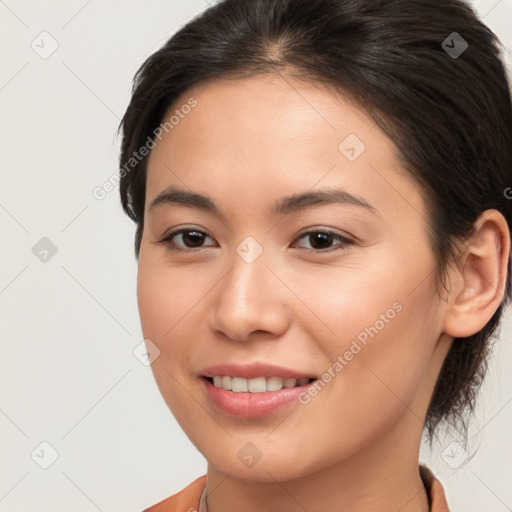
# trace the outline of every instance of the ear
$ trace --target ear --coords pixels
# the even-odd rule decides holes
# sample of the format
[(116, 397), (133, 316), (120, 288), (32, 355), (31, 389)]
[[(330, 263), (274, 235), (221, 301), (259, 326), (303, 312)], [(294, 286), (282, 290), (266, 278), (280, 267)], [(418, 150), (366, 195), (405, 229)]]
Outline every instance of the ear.
[(504, 216), (496, 210), (487, 210), (475, 221), (475, 235), (464, 243), (464, 251), (460, 267), (451, 274), (453, 286), (447, 301), (448, 305), (444, 323), (444, 332), (453, 338), (467, 337), (479, 332), (488, 322), (501, 304), (506, 290), (508, 265), (510, 257), (510, 232)]

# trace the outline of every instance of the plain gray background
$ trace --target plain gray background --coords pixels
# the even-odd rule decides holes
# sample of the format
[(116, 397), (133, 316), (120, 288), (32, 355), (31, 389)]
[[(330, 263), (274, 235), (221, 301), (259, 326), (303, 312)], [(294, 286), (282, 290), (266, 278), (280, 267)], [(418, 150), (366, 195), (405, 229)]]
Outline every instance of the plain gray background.
[[(97, 201), (91, 192), (117, 172), (118, 143), (115, 132), (129, 99), (132, 78), (139, 65), (184, 23), (209, 5), (204, 0), (134, 1), (107, 0), (37, 1), (0, 0), (0, 131), (1, 148), (0, 225), (2, 240), (0, 275), (0, 335), (2, 343), (0, 394), (0, 511), (136, 512), (174, 493), (205, 472), (207, 464), (180, 429), (160, 395), (150, 370), (133, 354), (142, 339), (136, 302), (136, 262), (133, 252), (134, 225), (122, 213), (117, 189)], [(512, 511), (512, 442), (510, 434), (512, 419), (512, 315), (509, 307), (504, 326), (479, 403), (478, 413), (471, 425), (469, 453), (463, 452), (456, 435), (449, 435), (431, 452), (423, 445), (420, 459), (429, 465), (445, 487), (452, 512)], [(500, 37), (507, 48), (507, 62), (510, 70), (512, 42), (512, 1), (483, 0), (473, 3), (484, 20)]]

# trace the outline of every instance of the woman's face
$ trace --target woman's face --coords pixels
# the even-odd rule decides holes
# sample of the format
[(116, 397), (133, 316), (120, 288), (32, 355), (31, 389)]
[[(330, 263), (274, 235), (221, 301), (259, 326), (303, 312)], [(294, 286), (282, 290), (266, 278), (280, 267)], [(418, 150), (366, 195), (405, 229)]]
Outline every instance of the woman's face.
[[(287, 480), (307, 475), (353, 456), (378, 453), (382, 458), (406, 443), (419, 443), (424, 417), (441, 363), (451, 340), (442, 332), (445, 303), (432, 291), (435, 263), (428, 237), (426, 208), (420, 190), (403, 171), (393, 144), (362, 111), (331, 90), (275, 75), (232, 81), (219, 81), (191, 89), (178, 100), (163, 121), (175, 116), (152, 151), (148, 164), (145, 219), (139, 259), (138, 298), (143, 335), (161, 350), (151, 367), (162, 395), (186, 434), (216, 470), (253, 480)], [(171, 189), (209, 197), (187, 203)], [(317, 380), (292, 389), (294, 376)]]

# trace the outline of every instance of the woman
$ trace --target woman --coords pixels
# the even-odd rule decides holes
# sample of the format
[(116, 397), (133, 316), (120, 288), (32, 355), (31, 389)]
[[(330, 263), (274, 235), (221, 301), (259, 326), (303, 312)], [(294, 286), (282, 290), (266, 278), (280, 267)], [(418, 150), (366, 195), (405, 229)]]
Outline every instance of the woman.
[(465, 414), (472, 409), (484, 374), (489, 343), (510, 297), (510, 234), (512, 222), (512, 106), (507, 80), (495, 37), (468, 6), (460, 1), (414, 0), (223, 0), (192, 20), (145, 62), (137, 74), (131, 101), (122, 122), (121, 195), (124, 210), (137, 224), (135, 249), (138, 260), (138, 301), (142, 327), (157, 384), (166, 403), (191, 441), (208, 461), (207, 472), (181, 492), (147, 509), (154, 512), (199, 510), (207, 512), (309, 510), (439, 512), (448, 510), (445, 491), (430, 469), (418, 463), (421, 435), (426, 430), (430, 443), (442, 424), (455, 424), (466, 429)]

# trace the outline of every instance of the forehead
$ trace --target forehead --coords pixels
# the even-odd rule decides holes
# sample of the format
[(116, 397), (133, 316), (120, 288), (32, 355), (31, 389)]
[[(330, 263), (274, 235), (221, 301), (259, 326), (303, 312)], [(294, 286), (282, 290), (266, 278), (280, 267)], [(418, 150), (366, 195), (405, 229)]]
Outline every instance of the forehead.
[[(364, 112), (345, 97), (321, 84), (304, 83), (283, 74), (257, 76), (246, 79), (212, 81), (204, 85), (200, 85), (182, 94), (164, 116), (164, 121), (182, 108), (192, 96), (198, 102), (194, 109), (171, 130), (175, 144), (183, 142), (182, 137), (186, 138), (187, 145), (195, 144), (198, 149), (214, 149), (217, 157), (229, 155), (233, 158), (247, 156), (247, 151), (252, 156), (272, 158), (279, 158), (284, 151), (292, 149), (293, 153), (288, 158), (314, 154), (328, 150), (336, 150), (341, 136), (352, 133), (362, 138), (375, 127), (375, 123)], [(390, 145), (385, 136), (378, 131), (372, 137), (371, 146)], [(259, 152), (257, 147), (264, 147), (266, 152)]]
[[(267, 75), (245, 79), (215, 81), (192, 88), (180, 96), (164, 116), (163, 123), (173, 115), (176, 123), (157, 143), (149, 156), (146, 203), (171, 184), (234, 200), (238, 198), (246, 206), (260, 207), (269, 201), (269, 195), (282, 196), (318, 186), (342, 186), (353, 191), (379, 195), (408, 194), (416, 187), (400, 168), (395, 146), (368, 115), (341, 94), (319, 84), (307, 84), (282, 75)], [(196, 102), (192, 109), (182, 107), (192, 101)]]

